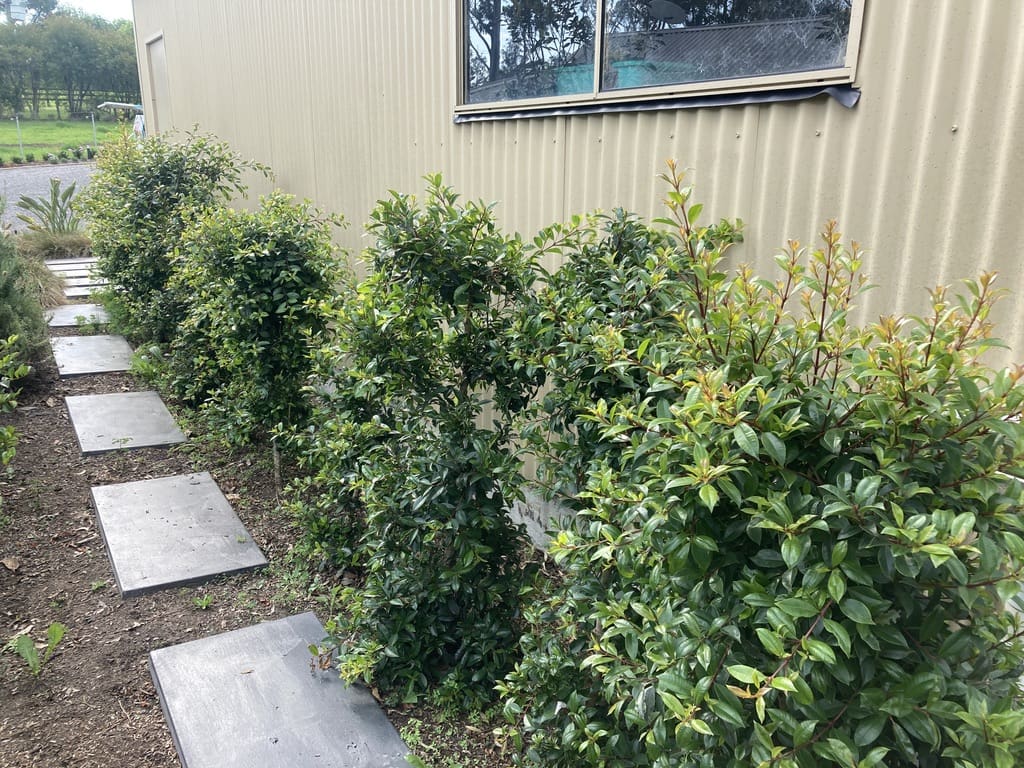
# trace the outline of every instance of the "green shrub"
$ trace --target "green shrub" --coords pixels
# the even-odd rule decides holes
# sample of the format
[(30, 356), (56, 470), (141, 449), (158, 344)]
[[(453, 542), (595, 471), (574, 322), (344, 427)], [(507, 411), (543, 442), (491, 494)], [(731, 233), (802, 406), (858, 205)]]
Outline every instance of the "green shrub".
[[(850, 323), (848, 311), (863, 287), (858, 249), (845, 249), (833, 224), (826, 228), (821, 249), (809, 251), (794, 243), (779, 257), (781, 280), (760, 280), (744, 268), (727, 275), (721, 260), (726, 241), (696, 223), (700, 209), (672, 170), (673, 245), (657, 232), (633, 232), (632, 238), (659, 242), (655, 255), (625, 266), (621, 287), (657, 293), (669, 282), (671, 317), (647, 340), (611, 318), (580, 335), (567, 331), (599, 379), (614, 382), (605, 398), (564, 411), (565, 430), (592, 425), (605, 450), (591, 452), (575, 519), (558, 530), (551, 549), (566, 575), (531, 612), (531, 630), (523, 639), (524, 659), (502, 686), (517, 762), (537, 766), (941, 766), (1010, 768), (1024, 760), (1020, 679), (1024, 625), (1016, 611), (1024, 558), (1019, 485), (1007, 475), (1019, 473), (1024, 445), (1022, 370), (990, 371), (981, 358), (993, 344), (987, 317), (994, 298), (991, 275), (968, 284), (968, 295), (953, 298), (938, 288), (925, 318), (887, 317), (865, 328)], [(596, 284), (560, 282), (561, 301), (581, 318), (600, 301), (601, 267)], [(661, 264), (677, 260), (682, 270), (668, 279)]]
[[(602, 426), (579, 418), (592, 404), (602, 399), (610, 401), (643, 387), (648, 375), (644, 369), (623, 366), (607, 369), (604, 350), (594, 344), (593, 335), (615, 331), (627, 346), (636, 347), (675, 332), (679, 296), (691, 274), (684, 254), (673, 248), (670, 233), (648, 227), (634, 217), (620, 210), (578, 223), (565, 264), (550, 276), (532, 300), (524, 302), (509, 352), (518, 365), (546, 376), (546, 392), (525, 421), (523, 435), (538, 460), (539, 483), (549, 496), (569, 507), (575, 507), (591, 463), (611, 449), (601, 435)], [(741, 239), (740, 225), (724, 221), (706, 233), (707, 247), (722, 247)]]
[(31, 163), (35, 162), (35, 157), (34, 153), (28, 152), (30, 153), (25, 153), (25, 154), (24, 158), (26, 163)]
[[(46, 267), (40, 263), (34, 264), (18, 256), (13, 237), (0, 234), (0, 340), (16, 336), (17, 340), (14, 345), (18, 358), (26, 363), (34, 361), (46, 344), (46, 325), (40, 300), (45, 285), (32, 278), (33, 273)], [(47, 275), (44, 279), (53, 279)]]
[[(29, 374), (30, 368), (19, 360), (17, 336), (10, 336), (5, 339), (0, 337), (0, 414), (11, 412), (16, 408), (19, 391), (13, 387), (15, 383)], [(13, 460), (16, 450), (17, 436), (13, 426), (0, 427), (0, 467), (6, 466)]]
[(327, 301), (332, 296), (336, 267), (331, 240), (331, 219), (323, 218), (306, 204), (294, 204), (288, 195), (276, 194), (264, 199), (256, 213), (214, 207), (197, 218), (183, 233), (176, 259), (181, 266), (169, 284), (172, 291), (188, 298), (186, 314), (171, 348), (172, 386), (180, 397), (214, 417), (231, 439), (243, 441), (278, 424), (303, 426), (309, 410), (302, 391), (311, 368), (310, 343), (326, 331)]
[[(522, 243), (499, 233), (489, 206), (459, 203), (455, 194), (431, 176), (424, 202), (399, 194), (378, 203), (368, 228), (377, 241), (367, 254), (372, 274), (348, 294), (335, 319), (336, 341), (320, 355), (319, 405), (308, 432), (296, 441), (300, 459), (311, 479), (301, 490), (314, 499), (298, 507), (304, 521), (328, 540), (319, 542), (324, 559), (361, 566), (365, 583), (345, 596), (349, 612), (330, 623), (333, 640), (341, 652), (343, 676), (362, 677), (411, 699), (438, 683), (443, 695), (459, 703), (491, 697), (494, 683), (516, 659), (520, 597), (527, 574), (523, 533), (505, 514), (519, 492), (519, 462), (509, 444), (511, 413), (524, 406), (534, 385), (505, 364), (503, 344), (515, 304), (529, 288), (535, 271)], [(488, 404), (494, 407), (484, 427), (478, 421)]]
[(242, 191), (241, 172), (244, 167), (266, 171), (256, 163), (243, 161), (225, 145), (205, 136), (190, 134), (176, 143), (154, 136), (139, 142), (128, 132), (106, 144), (88, 188), (80, 195), (79, 206), (89, 220), (88, 230), (101, 275), (110, 282), (106, 296), (116, 317), (125, 319), (124, 331), (136, 338), (164, 343), (171, 341), (184, 315), (183, 299), (167, 289), (173, 269), (171, 256), (191, 218)]

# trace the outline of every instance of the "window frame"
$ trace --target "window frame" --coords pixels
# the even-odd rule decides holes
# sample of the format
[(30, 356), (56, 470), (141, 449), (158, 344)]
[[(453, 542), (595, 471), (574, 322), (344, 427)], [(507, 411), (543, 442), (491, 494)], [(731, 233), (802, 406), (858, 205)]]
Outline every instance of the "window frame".
[(830, 86), (854, 84), (856, 80), (866, 0), (852, 0), (845, 58), (843, 66), (826, 69), (696, 82), (657, 85), (601, 91), (600, 87), (601, 65), (605, 51), (604, 22), (605, 0), (598, 0), (595, 24), (597, 32), (592, 91), (587, 93), (490, 102), (469, 102), (469, 71), (468, 67), (469, 39), (468, 0), (452, 0), (456, 7), (457, 53), (457, 72), (455, 116), (509, 113), (540, 112), (554, 108), (597, 107), (627, 103), (642, 106), (644, 102), (664, 102), (668, 99), (693, 97), (726, 96), (813, 87), (825, 88)]

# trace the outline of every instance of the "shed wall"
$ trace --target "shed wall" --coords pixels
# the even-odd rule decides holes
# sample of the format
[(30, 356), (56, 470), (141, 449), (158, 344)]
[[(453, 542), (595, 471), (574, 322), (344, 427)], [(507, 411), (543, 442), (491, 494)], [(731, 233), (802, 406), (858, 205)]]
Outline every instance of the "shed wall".
[[(455, 125), (457, 42), (455, 0), (134, 0), (136, 32), (141, 54), (146, 42), (162, 32), (174, 129), (214, 132), (242, 153), (272, 165), (279, 187), (346, 215), (354, 225), (341, 235), (342, 244), (355, 251), (363, 246), (361, 226), (376, 199), (391, 190), (418, 191), (424, 174), (438, 171), (465, 196), (498, 201), (503, 224), (525, 234), (584, 209), (619, 206), (657, 216), (663, 188), (655, 178), (669, 156), (690, 168), (708, 215), (744, 218), (747, 239), (734, 256), (770, 273), (773, 253), (790, 237), (810, 242), (827, 218), (839, 218), (843, 232), (868, 248), (867, 269), (877, 288), (863, 300), (862, 317), (924, 308), (926, 287), (995, 268), (1014, 297), (1024, 296), (1024, 275), (1015, 250), (1024, 237), (1024, 151), (1019, 136), (1024, 99), (1024, 3), (1001, 0), (867, 0), (858, 73), (861, 101), (851, 110), (823, 96), (810, 101), (684, 110), (525, 119)], [(997, 319), (1000, 334), (1013, 348), (1007, 359), (1024, 353), (1024, 323), (1015, 298), (1003, 303)], [(144, 103), (152, 104), (151, 75), (143, 71)]]

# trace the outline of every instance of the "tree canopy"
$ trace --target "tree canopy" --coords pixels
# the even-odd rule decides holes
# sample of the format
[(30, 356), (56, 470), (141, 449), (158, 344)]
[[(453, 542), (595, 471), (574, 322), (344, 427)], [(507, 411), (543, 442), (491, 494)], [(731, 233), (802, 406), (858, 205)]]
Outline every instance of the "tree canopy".
[(97, 100), (110, 100), (135, 103), (141, 100), (133, 28), (130, 21), (108, 22), (102, 18), (57, 8), (55, 0), (30, 0), (27, 21), (18, 23), (10, 21), (10, 0), (0, 0), (0, 11), (6, 23), (0, 24), (0, 113), (28, 114), (37, 118), (43, 103), (54, 103), (59, 115), (89, 111)]

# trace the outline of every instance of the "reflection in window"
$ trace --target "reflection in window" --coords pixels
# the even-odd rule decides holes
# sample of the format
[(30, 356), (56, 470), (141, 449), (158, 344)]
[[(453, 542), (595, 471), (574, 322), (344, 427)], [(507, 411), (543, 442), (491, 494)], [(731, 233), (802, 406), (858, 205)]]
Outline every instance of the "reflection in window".
[(606, 4), (604, 32), (605, 43), (601, 80), (603, 90), (742, 78), (829, 69), (844, 65), (851, 0), (736, 0), (721, 2), (698, 0), (612, 0)]
[[(588, 94), (599, 98), (602, 92), (653, 86), (766, 77), (842, 69), (845, 62), (853, 0), (574, 0), (465, 0), (466, 103), (484, 103)], [(595, 90), (596, 51), (600, 51), (600, 70)], [(600, 9), (603, 24), (597, 29)]]
[(468, 102), (473, 103), (511, 100), (593, 92), (594, 45), (597, 0), (467, 0), (467, 30)]

